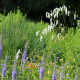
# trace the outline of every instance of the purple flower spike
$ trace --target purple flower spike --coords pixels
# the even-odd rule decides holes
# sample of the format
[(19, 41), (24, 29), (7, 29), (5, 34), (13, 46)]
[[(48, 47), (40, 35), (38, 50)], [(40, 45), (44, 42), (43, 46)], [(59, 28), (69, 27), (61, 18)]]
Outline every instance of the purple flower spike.
[(44, 55), (43, 53), (42, 61), (40, 69), (40, 80), (44, 80)]
[(78, 80), (78, 70), (80, 69), (77, 69), (77, 73), (75, 79), (76, 80)]
[(55, 56), (54, 66), (54, 70), (52, 78), (52, 80), (57, 80), (56, 69), (56, 58)]
[(43, 80), (44, 78), (44, 67), (40, 67), (40, 80)]
[(25, 45), (25, 47), (23, 55), (23, 62), (26, 60), (27, 56), (27, 50), (28, 40)]
[(23, 59), (25, 60), (27, 57), (27, 52), (25, 50), (23, 54)]
[(25, 45), (25, 51), (27, 51), (27, 46), (29, 41), (27, 41)]
[(6, 67), (3, 67), (2, 72), (2, 78), (5, 78), (6, 71)]
[(4, 67), (3, 65), (2, 74), (2, 78), (5, 78), (6, 71), (7, 63), (7, 54), (5, 57)]
[(54, 72), (53, 75), (52, 80), (57, 80), (57, 76)]
[(0, 37), (0, 58), (2, 55), (2, 37)]
[(16, 61), (14, 61), (14, 65), (12, 73), (12, 80), (16, 80), (17, 73), (16, 66)]
[(78, 75), (76, 75), (75, 80), (78, 80)]

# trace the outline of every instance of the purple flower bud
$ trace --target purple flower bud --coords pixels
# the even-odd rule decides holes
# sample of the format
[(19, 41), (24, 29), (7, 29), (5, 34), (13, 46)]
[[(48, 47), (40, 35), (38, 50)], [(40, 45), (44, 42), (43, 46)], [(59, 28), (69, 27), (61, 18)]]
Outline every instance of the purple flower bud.
[(62, 65), (60, 69), (64, 68), (63, 67)]
[(57, 72), (59, 71), (58, 69)]
[(70, 74), (67, 73), (66, 75), (68, 76)]
[(35, 61), (35, 57), (33, 57), (33, 61)]
[(40, 80), (44, 79), (44, 67), (40, 67)]
[(60, 62), (60, 58), (58, 57), (57, 58)]
[(58, 55), (60, 55), (60, 52), (58, 52)]
[(0, 36), (0, 58), (2, 55), (2, 38)]
[(47, 62), (46, 65), (49, 65)]
[(14, 61), (14, 65), (12, 73), (12, 80), (16, 80), (17, 73), (16, 66), (16, 61)]
[(44, 42), (41, 43), (44, 44)]
[(29, 60), (28, 62), (30, 62)]
[(37, 64), (37, 67), (39, 67), (39, 64)]
[(2, 74), (2, 78), (5, 78), (6, 71), (7, 63), (7, 54), (5, 57), (4, 67), (3, 65)]

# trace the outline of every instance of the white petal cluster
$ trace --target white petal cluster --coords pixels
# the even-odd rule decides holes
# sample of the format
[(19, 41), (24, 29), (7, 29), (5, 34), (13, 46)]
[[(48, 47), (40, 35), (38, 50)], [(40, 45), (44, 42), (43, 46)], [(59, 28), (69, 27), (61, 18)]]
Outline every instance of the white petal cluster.
[(48, 32), (51, 32), (52, 26), (48, 25)]
[[(62, 15), (66, 15), (69, 16), (70, 14), (70, 12), (64, 4), (62, 7), (56, 8), (52, 11), (52, 9), (50, 13), (48, 12), (46, 12), (46, 18), (50, 19), (50, 25), (55, 25), (55, 26), (59, 25), (60, 21), (59, 23), (58, 18)], [(52, 21), (53, 19), (53, 23)], [(66, 14), (64, 14), (64, 13), (65, 13)], [(62, 26), (62, 25), (61, 24), (61, 26)]]
[(64, 32), (64, 27), (62, 27), (61, 30), (61, 32)]
[(60, 38), (61, 34), (62, 33), (58, 33), (57, 35), (58, 39)]
[(69, 17), (70, 11), (68, 11), (67, 15), (68, 14)]
[(76, 20), (76, 14), (74, 14), (74, 20)]
[(58, 20), (56, 20), (56, 27), (58, 24)]
[(64, 6), (57, 8), (56, 7), (53, 11), (53, 15), (54, 19), (59, 17), (59, 14), (64, 12), (62, 11), (64, 11), (66, 16), (67, 14), (69, 16), (70, 13), (65, 5)]
[(46, 18), (50, 18), (50, 13), (46, 12)]
[(53, 25), (52, 18), (50, 18), (50, 25)]
[(20, 48), (16, 54), (16, 60), (18, 60), (20, 51)]
[(38, 36), (40, 31), (37, 31), (36, 34), (36, 36)]
[(79, 28), (80, 24), (80, 21), (77, 21), (77, 25)]
[(48, 28), (44, 28), (41, 33), (40, 37), (40, 41), (42, 41), (44, 35), (47, 35), (48, 32), (52, 32), (51, 31), (54, 27), (50, 25), (48, 25)]
[(76, 16), (76, 12), (75, 10), (74, 16), (74, 20), (76, 20), (77, 14)]
[(52, 41), (54, 39), (54, 35), (52, 35)]
[(62, 10), (65, 11), (66, 16), (68, 13), (67, 7), (64, 5), (63, 7), (62, 5)]
[[(40, 36), (40, 41), (42, 41), (44, 35), (47, 35), (48, 34), (48, 32), (51, 32), (51, 31), (55, 27), (59, 25), (61, 27), (65, 25), (65, 23), (63, 25), (64, 19), (63, 19), (63, 21), (62, 20), (59, 20), (60, 17), (62, 17), (62, 18), (66, 18), (66, 16), (70, 16), (70, 12), (64, 4), (62, 7), (56, 8), (53, 11), (51, 10), (51, 12), (49, 13), (49, 12), (46, 12), (46, 18), (50, 19), (50, 25), (49, 24), (47, 28), (45, 28), (42, 31)], [(76, 11), (74, 15), (74, 20), (76, 20), (77, 17), (78, 15), (76, 15)], [(58, 33), (57, 36), (59, 40), (59, 37), (61, 36), (61, 33)], [(36, 36), (39, 36), (39, 33), (40, 31), (38, 31), (36, 32)], [(64, 32), (64, 28), (61, 29), (61, 32)], [(77, 25), (80, 26), (80, 23), (78, 22)], [(54, 36), (52, 35), (52, 40), (54, 39)], [(63, 15), (64, 15), (64, 16)], [(63, 16), (63, 17), (62, 16)], [(62, 21), (62, 22), (61, 22)], [(74, 24), (74, 23), (73, 24)]]
[(62, 23), (59, 25), (62, 26)]
[(43, 36), (41, 34), (40, 39), (40, 43), (42, 40)]
[(59, 8), (55, 8), (53, 11), (53, 15), (54, 19), (59, 17), (60, 8), (59, 10)]
[(60, 7), (60, 11), (62, 12), (62, 7)]
[(47, 35), (48, 30), (46, 29), (48, 28), (44, 28), (42, 31), (43, 36), (44, 35)]

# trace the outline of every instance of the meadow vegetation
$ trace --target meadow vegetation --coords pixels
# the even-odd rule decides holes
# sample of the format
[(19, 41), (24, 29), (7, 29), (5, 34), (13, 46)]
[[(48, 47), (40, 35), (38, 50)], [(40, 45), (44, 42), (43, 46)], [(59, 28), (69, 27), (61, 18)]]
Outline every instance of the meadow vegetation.
[[(27, 19), (26, 20), (26, 15), (24, 15), (19, 11), (21, 10), (17, 10), (17, 12), (9, 12), (7, 16), (0, 14), (0, 33), (2, 36), (2, 55), (0, 61), (1, 66), (0, 69), (0, 79), (2, 75), (2, 70), (6, 54), (7, 54), (7, 66), (6, 71), (5, 80), (11, 80), (12, 78), (12, 73), (13, 67), (15, 63), (15, 56), (18, 50), (20, 49), (19, 57), (17, 61), (16, 59), (16, 64), (17, 76), (17, 80), (28, 80), (29, 77), (29, 80), (39, 80), (40, 68), (42, 66), (41, 63), (42, 59), (43, 61), (43, 56), (44, 58), (44, 79), (47, 80), (52, 80), (53, 73), (54, 69), (54, 64), (56, 64), (56, 72), (57, 76), (57, 80), (60, 80), (62, 74), (60, 74), (63, 70), (64, 69), (63, 75), (64, 80), (68, 80), (68, 78), (71, 80), (75, 80), (76, 75), (80, 75), (78, 72), (80, 70), (79, 66), (80, 68), (80, 25), (76, 26), (76, 29), (72, 28), (68, 28), (67, 33), (65, 33), (66, 30), (61, 31), (63, 32), (58, 33), (57, 28), (56, 30), (54, 26), (53, 29), (47, 31), (47, 33), (43, 31), (45, 30), (43, 29), (48, 29), (49, 24), (48, 23), (44, 23), (42, 20), (39, 22), (33, 22)], [(21, 65), (21, 59), (23, 58), (23, 54), (25, 47), (25, 45), (27, 41), (29, 41), (27, 47), (27, 57), (25, 62), (24, 69), (21, 74), (21, 71), (20, 73)], [(55, 62), (55, 57), (53, 56), (56, 56), (56, 63)], [(78, 76), (78, 79), (80, 79), (80, 76)], [(61, 30), (63, 29), (61, 26)], [(32, 59), (35, 58), (35, 60)], [(64, 68), (62, 68), (63, 66)], [(63, 80), (62, 78), (61, 80)], [(42, 33), (43, 32), (45, 33)], [(43, 55), (44, 53), (44, 56)]]

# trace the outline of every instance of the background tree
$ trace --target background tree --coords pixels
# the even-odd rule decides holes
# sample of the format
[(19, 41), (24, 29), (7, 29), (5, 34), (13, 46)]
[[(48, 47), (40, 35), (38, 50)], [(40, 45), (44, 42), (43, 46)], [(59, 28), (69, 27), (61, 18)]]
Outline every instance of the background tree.
[[(45, 14), (48, 10), (48, 12), (52, 10), (56, 7), (59, 7), (65, 4), (71, 11), (75, 12), (76, 11), (79, 15), (80, 13), (79, 9), (80, 11), (80, 5), (79, 7), (80, 1), (79, 0), (73, 1), (75, 0), (1, 0), (1, 4), (0, 2), (1, 5), (0, 5), (0, 9), (2, 9), (7, 13), (11, 11), (11, 10), (14, 11), (15, 9), (15, 12), (18, 8), (18, 6), (20, 10), (25, 14), (27, 14), (27, 17), (32, 19), (36, 19), (40, 20), (41, 18), (42, 15), (44, 20), (45, 20)], [(3, 4), (3, 7), (1, 7), (2, 6)], [(70, 5), (70, 9), (69, 7)]]

